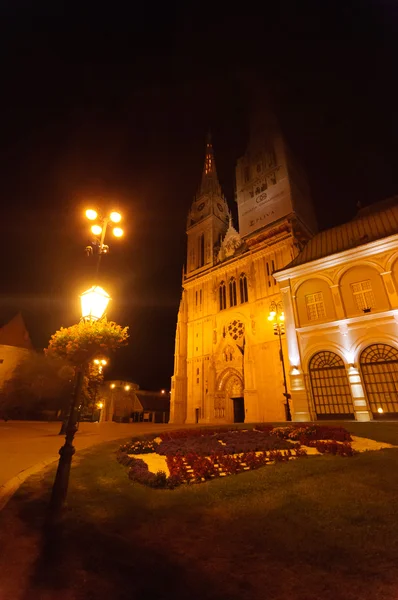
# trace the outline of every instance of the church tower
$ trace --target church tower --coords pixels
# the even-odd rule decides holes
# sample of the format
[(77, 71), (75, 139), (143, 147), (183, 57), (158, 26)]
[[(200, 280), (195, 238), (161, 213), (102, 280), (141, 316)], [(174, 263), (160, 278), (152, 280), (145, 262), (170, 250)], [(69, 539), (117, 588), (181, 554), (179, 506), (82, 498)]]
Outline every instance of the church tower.
[(189, 211), (187, 226), (187, 262), (182, 282), (183, 290), (177, 323), (174, 374), (172, 378), (170, 419), (171, 423), (214, 423), (282, 421), (289, 417), (280, 346), (273, 325), (268, 318), (273, 307), (279, 306), (286, 316), (283, 355), (289, 358), (287, 377), (297, 364), (297, 348), (291, 299), (286, 289), (280, 288), (273, 274), (292, 261), (315, 229), (314, 219), (305, 178), (289, 152), (275, 120), (265, 101), (257, 99), (258, 107), (252, 107), (251, 134), (245, 155), (238, 160), (236, 171), (236, 199), (238, 206), (239, 226), (235, 228), (217, 177), (211, 140), (207, 138), (205, 161), (200, 187)]
[(213, 266), (215, 259), (215, 251), (220, 243), (222, 235), (226, 232), (228, 226), (229, 212), (227, 203), (222, 193), (216, 170), (213, 148), (210, 134), (207, 135), (205, 159), (200, 187), (194, 199), (188, 215), (187, 226), (188, 243), (186, 273), (187, 277), (201, 272)]
[(236, 195), (239, 217), (239, 231), (243, 239), (248, 239), (251, 246), (258, 239), (263, 238), (265, 233), (278, 222), (287, 221), (296, 237), (298, 245), (306, 242), (316, 231), (316, 222), (310, 197), (309, 187), (303, 170), (287, 146), (274, 113), (268, 103), (267, 95), (263, 93), (260, 97), (256, 97), (251, 113), (250, 139), (246, 152), (238, 161), (236, 171)]

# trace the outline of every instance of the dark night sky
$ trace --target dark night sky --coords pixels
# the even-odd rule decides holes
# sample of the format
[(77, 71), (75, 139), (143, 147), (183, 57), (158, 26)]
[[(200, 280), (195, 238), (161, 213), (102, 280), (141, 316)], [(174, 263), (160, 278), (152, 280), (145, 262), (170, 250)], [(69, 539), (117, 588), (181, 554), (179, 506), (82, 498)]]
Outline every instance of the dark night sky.
[(84, 2), (84, 9), (69, 4), (68, 12), (55, 0), (50, 4), (17, 0), (0, 4), (1, 95), (0, 100), (0, 212), (2, 272), (0, 295), (0, 318), (2, 322), (21, 309), (36, 347), (44, 347), (53, 331), (78, 320), (77, 294), (90, 284), (94, 266), (83, 254), (87, 240), (82, 208), (94, 197), (106, 209), (117, 204), (125, 217), (126, 239), (113, 243), (101, 275), (114, 300), (108, 317), (130, 326), (130, 346), (113, 357), (108, 376), (133, 379), (143, 388), (169, 387), (173, 366), (175, 324), (181, 288), (181, 271), (185, 256), (185, 224), (187, 212), (200, 180), (206, 131), (211, 127), (219, 176), (228, 201), (232, 207), (236, 159), (244, 152), (248, 130), (248, 101), (256, 86), (246, 89), (241, 75), (253, 71), (259, 80), (266, 82), (286, 138), (307, 171), (320, 228), (332, 226), (353, 216), (358, 201), (365, 205), (398, 192), (397, 60), (398, 12), (394, 0), (282, 2), (256, 16), (219, 11), (207, 3), (178, 13), (170, 4), (158, 10), (153, 3), (129, 13), (127, 4), (104, 5)]

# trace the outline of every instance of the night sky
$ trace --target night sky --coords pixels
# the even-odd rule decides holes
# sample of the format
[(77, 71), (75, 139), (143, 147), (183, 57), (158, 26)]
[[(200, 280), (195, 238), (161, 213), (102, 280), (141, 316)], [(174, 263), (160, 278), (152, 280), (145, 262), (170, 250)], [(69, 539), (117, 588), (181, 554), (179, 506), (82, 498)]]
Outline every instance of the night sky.
[(262, 14), (244, 15), (244, 4), (237, 13), (217, 11), (211, 2), (179, 12), (170, 4), (161, 8), (148, 2), (146, 9), (135, 3), (82, 3), (66, 10), (58, 3), (11, 1), (0, 4), (1, 93), (0, 168), (0, 247), (1, 255), (0, 322), (4, 322), (21, 309), (36, 347), (45, 347), (52, 332), (79, 319), (78, 293), (93, 284), (94, 264), (83, 252), (89, 238), (83, 210), (91, 204), (107, 210), (116, 207), (123, 213), (126, 236), (121, 242), (108, 238), (112, 253), (103, 260), (101, 280), (113, 297), (108, 317), (130, 327), (130, 345), (115, 356), (106, 376), (134, 380), (144, 389), (169, 388), (173, 367), (175, 325), (181, 290), (181, 272), (185, 257), (185, 229), (187, 213), (201, 178), (206, 132), (211, 128), (218, 175), (230, 206), (234, 205), (234, 170), (237, 158), (244, 153), (247, 140), (250, 97), (256, 93), (255, 79), (266, 84), (286, 139), (307, 172), (320, 228), (332, 226), (354, 216), (359, 201), (363, 206), (398, 193), (398, 154), (397, 67), (398, 12), (395, 0), (344, 2), (274, 2)]

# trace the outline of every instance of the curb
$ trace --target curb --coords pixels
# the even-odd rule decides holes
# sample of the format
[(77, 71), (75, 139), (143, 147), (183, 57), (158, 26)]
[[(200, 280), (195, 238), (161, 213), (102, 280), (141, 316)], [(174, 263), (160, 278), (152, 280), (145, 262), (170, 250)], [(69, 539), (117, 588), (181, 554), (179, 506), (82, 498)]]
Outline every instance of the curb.
[[(22, 471), (8, 481), (0, 487), (0, 513), (4, 508), (8, 502), (26, 479), (31, 476), (39, 472), (49, 465), (59, 460), (59, 452), (57, 455), (36, 464)], [(119, 437), (112, 439), (98, 442), (98, 444), (104, 443), (122, 441), (130, 436), (124, 434)], [(96, 444), (93, 444), (84, 449), (84, 450), (96, 445)], [(166, 424), (159, 424), (159, 427), (168, 425)], [(166, 430), (168, 428), (162, 428), (160, 431)]]
[(30, 467), (27, 469), (22, 471), (17, 475), (12, 478), (0, 487), (0, 511), (4, 509), (8, 502), (15, 493), (26, 479), (32, 475), (39, 472), (49, 465), (59, 460), (59, 454), (57, 456), (47, 459)]

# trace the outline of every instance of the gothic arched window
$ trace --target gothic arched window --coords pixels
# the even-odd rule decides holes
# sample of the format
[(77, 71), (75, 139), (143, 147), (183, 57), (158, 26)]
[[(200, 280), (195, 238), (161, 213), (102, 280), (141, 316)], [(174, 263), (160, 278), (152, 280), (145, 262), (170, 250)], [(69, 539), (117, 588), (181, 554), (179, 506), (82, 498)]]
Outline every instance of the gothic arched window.
[(221, 281), (219, 289), (219, 304), (220, 310), (222, 310), (226, 308), (226, 286), (224, 281)]
[(247, 277), (245, 273), (241, 273), (239, 281), (240, 291), (240, 302), (243, 303), (248, 302), (248, 292)]
[(237, 302), (236, 284), (236, 280), (233, 276), (230, 280), (229, 285), (229, 294), (230, 306), (236, 306)]

